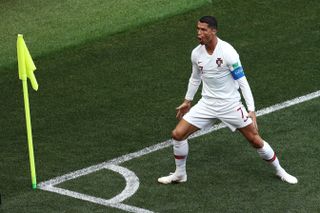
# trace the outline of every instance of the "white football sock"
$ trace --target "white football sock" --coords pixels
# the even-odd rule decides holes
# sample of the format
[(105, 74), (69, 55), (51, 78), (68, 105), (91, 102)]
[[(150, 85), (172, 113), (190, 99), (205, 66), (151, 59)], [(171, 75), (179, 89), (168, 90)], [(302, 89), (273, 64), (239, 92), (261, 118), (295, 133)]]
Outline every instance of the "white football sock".
[(186, 173), (186, 161), (189, 149), (188, 142), (187, 140), (177, 141), (173, 139), (173, 148), (175, 160), (176, 168), (175, 174), (176, 173), (179, 175), (185, 175)]
[(264, 145), (262, 148), (256, 150), (262, 159), (270, 163), (274, 168), (277, 171), (281, 170), (282, 168), (276, 155), (276, 154), (271, 147), (266, 141), (263, 141)]

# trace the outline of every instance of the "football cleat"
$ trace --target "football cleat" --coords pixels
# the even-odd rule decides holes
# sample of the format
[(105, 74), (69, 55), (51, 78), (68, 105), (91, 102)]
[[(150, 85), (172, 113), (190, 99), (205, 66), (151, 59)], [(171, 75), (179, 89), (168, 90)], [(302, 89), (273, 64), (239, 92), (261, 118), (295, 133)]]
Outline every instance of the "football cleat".
[(186, 173), (185, 175), (178, 175), (175, 173), (171, 173), (167, 176), (166, 176), (158, 178), (158, 182), (163, 184), (178, 183), (186, 182), (187, 181), (187, 177)]
[(279, 178), (280, 177), (281, 180), (290, 184), (297, 184), (298, 182), (297, 178), (289, 174), (283, 169), (282, 169), (278, 171), (277, 170), (276, 174)]

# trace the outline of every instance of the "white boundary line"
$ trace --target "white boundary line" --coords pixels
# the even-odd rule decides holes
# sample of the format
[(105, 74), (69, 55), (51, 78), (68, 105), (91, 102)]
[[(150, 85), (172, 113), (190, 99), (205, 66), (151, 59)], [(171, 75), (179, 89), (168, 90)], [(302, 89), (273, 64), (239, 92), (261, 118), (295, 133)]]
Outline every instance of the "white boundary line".
[[(151, 211), (141, 208), (128, 205), (121, 203), (126, 199), (132, 196), (139, 188), (139, 180), (135, 173), (118, 165), (122, 163), (165, 148), (172, 145), (171, 139), (166, 141), (150, 146), (136, 152), (124, 155), (114, 159), (76, 171), (60, 176), (38, 184), (37, 188), (47, 191), (49, 191), (79, 199), (106, 206), (121, 209), (128, 212), (145, 213), (151, 213)], [(71, 180), (86, 175), (102, 170), (103, 169), (109, 169), (122, 175), (126, 181), (126, 188), (118, 195), (109, 200), (95, 197), (61, 188), (54, 186), (69, 180)], [(320, 89), (318, 91), (271, 106), (258, 111), (256, 112), (257, 116), (261, 116), (310, 100), (315, 98), (320, 97)], [(191, 139), (226, 127), (223, 122), (208, 129), (201, 130), (190, 136)]]
[(147, 213), (151, 213), (152, 211), (120, 203), (129, 197), (130, 197), (138, 190), (139, 186), (139, 180), (135, 173), (123, 167), (113, 164), (104, 164), (106, 165), (98, 164), (101, 165), (99, 170), (104, 169), (108, 169), (112, 171), (116, 172), (120, 174), (124, 177), (126, 182), (126, 186), (124, 190), (119, 194), (111, 199), (105, 199), (92, 196), (80, 193), (65, 189), (54, 186), (49, 184), (45, 185), (41, 183), (37, 186), (42, 190), (54, 192), (59, 194), (64, 195), (78, 199), (87, 201), (101, 205), (121, 209), (125, 211), (132, 212)]

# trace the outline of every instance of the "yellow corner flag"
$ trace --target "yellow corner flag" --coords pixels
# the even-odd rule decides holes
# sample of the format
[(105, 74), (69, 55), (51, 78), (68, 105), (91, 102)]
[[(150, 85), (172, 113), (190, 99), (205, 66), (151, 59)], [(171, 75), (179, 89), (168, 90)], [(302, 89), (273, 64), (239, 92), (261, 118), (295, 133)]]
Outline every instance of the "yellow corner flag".
[(35, 77), (33, 72), (37, 69), (36, 68), (30, 54), (23, 38), (23, 36), (22, 34), (18, 34), (17, 45), (18, 62), (19, 74), (19, 79), (22, 80), (26, 80), (27, 76), (29, 78), (33, 89), (37, 91), (38, 89), (38, 84)]
[(38, 90), (38, 84), (35, 77), (33, 72), (36, 68), (34, 64), (30, 54), (23, 38), (23, 35), (19, 34), (17, 40), (17, 55), (18, 61), (19, 79), (22, 80), (23, 88), (24, 99), (25, 111), (27, 134), (29, 154), (30, 167), (32, 184), (32, 189), (36, 189), (37, 184), (36, 177), (35, 164), (33, 147), (32, 134), (31, 120), (29, 102), (28, 92), (27, 77), (30, 80), (32, 87), (34, 90)]

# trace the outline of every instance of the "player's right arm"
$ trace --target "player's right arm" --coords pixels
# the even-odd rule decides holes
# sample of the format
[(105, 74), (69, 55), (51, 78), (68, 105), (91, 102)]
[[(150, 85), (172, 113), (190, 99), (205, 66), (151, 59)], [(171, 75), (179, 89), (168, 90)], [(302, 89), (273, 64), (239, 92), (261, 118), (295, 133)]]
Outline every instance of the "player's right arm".
[(201, 76), (200, 71), (197, 64), (197, 60), (195, 51), (193, 51), (191, 55), (192, 68), (192, 72), (190, 77), (189, 80), (187, 92), (185, 96), (185, 100), (192, 101), (198, 89), (200, 84), (201, 84)]
[(180, 120), (183, 116), (185, 114), (189, 111), (191, 107), (191, 103), (201, 83), (201, 79), (200, 72), (197, 65), (197, 61), (196, 61), (194, 52), (193, 52), (191, 57), (192, 65), (192, 73), (189, 79), (188, 87), (184, 102), (178, 107), (176, 108), (177, 112), (176, 118), (177, 118)]
[(183, 103), (179, 106), (176, 109), (177, 112), (176, 117), (177, 119), (181, 120), (182, 117), (190, 110), (191, 106), (191, 102), (192, 101), (188, 100), (185, 99)]

